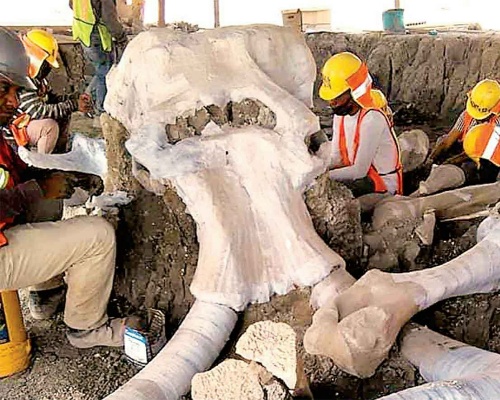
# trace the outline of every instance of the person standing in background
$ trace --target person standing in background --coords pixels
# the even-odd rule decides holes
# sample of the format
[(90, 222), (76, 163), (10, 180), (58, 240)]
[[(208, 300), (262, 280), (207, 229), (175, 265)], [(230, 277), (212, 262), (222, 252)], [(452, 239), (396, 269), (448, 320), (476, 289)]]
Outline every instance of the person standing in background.
[(127, 44), (127, 38), (125, 30), (118, 19), (115, 0), (69, 0), (69, 5), (73, 11), (73, 23), (72, 28), (73, 34), (73, 38), (81, 43), (86, 57), (95, 69), (95, 73), (91, 81), (86, 90), (92, 97), (94, 102), (95, 114), (97, 117), (104, 111), (103, 105), (107, 91), (106, 82), (106, 76), (110, 69), (113, 63), (118, 63)]

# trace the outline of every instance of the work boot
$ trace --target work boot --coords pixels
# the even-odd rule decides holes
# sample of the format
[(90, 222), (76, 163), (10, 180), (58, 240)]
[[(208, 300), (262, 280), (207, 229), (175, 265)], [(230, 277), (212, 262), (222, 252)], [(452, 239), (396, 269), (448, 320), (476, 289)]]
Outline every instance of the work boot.
[(124, 345), (124, 335), (127, 319), (128, 318), (111, 318), (106, 323), (99, 327), (91, 330), (76, 330), (69, 328), (67, 335), (66, 335), (71, 345), (77, 348), (89, 348), (99, 346), (120, 347)]
[(48, 319), (54, 315), (64, 303), (66, 291), (64, 285), (53, 289), (37, 291), (30, 291), (29, 294), (28, 305), (32, 318), (38, 320)]

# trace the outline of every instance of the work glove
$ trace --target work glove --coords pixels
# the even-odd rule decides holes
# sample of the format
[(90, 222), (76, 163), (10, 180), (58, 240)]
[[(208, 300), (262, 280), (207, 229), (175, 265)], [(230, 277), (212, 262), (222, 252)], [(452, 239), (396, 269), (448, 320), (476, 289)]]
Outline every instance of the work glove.
[(45, 199), (67, 199), (71, 197), (74, 191), (74, 187), (76, 186), (77, 182), (77, 178), (72, 175), (71, 173), (67, 173), (62, 171), (52, 171), (43, 177), (36, 180), (43, 193)]
[(305, 142), (307, 146), (310, 153), (314, 154), (318, 151), (321, 146), (321, 144), (328, 141), (328, 139), (325, 133), (321, 130), (319, 131), (314, 133), (305, 138)]
[(75, 186), (83, 189), (88, 192), (90, 196), (96, 196), (101, 195), (104, 189), (104, 185), (101, 177), (97, 175), (78, 172), (67, 172), (73, 176), (75, 182)]
[(44, 174), (36, 180), (43, 192), (46, 199), (66, 199), (71, 197), (74, 192), (74, 187), (79, 187), (89, 192), (90, 196), (100, 195), (104, 189), (103, 181), (100, 177), (96, 175), (77, 172), (53, 171), (48, 171), (48, 173)]
[(82, 93), (79, 97), (77, 101), (78, 105), (78, 111), (79, 111), (83, 113), (90, 113), (93, 111), (93, 107), (92, 100), (90, 95), (86, 93)]

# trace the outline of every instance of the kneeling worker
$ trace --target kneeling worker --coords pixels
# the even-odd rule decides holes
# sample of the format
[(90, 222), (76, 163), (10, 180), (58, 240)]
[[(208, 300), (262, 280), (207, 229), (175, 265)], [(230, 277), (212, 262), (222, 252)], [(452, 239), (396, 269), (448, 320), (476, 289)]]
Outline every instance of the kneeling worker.
[(477, 169), (477, 182), (470, 182), (485, 184), (495, 182), (500, 171), (500, 122), (498, 118), (493, 118), (490, 122), (477, 125), (470, 129), (465, 136), (463, 143), (463, 147), (466, 154), (469, 158), (475, 162)]
[(496, 118), (500, 112), (500, 85), (497, 81), (489, 79), (484, 79), (476, 84), (472, 90), (468, 93), (468, 98), (466, 108), (461, 114), (451, 129), (449, 133), (439, 138), (429, 157), (429, 161), (433, 162), (440, 161), (446, 161), (442, 159), (450, 159), (451, 162), (455, 157), (459, 161), (463, 161), (466, 157), (458, 157), (463, 151), (462, 143), (468, 131), (479, 124), (490, 121), (492, 118)]
[(402, 170), (398, 143), (387, 115), (374, 103), (377, 99), (372, 93), (372, 80), (367, 67), (355, 54), (344, 52), (332, 56), (325, 64), (322, 70), (323, 82), (319, 92), (320, 97), (330, 103), (334, 113), (332, 141), (325, 144), (331, 146), (330, 165), (330, 178), (342, 182), (351, 189), (355, 197), (370, 193), (402, 194)]
[[(46, 282), (62, 273), (66, 275), (67, 287), (64, 321), (68, 327), (67, 338), (73, 346), (80, 348), (99, 346), (122, 346), (126, 320), (121, 318), (108, 318), (107, 307), (113, 284), (116, 250), (114, 229), (107, 221), (98, 217), (82, 217), (56, 222), (25, 223), (28, 210), (45, 199), (60, 199), (69, 197), (78, 183), (71, 174), (58, 171), (45, 171), (27, 167), (0, 134), (0, 290), (15, 290)], [(5, 27), (0, 27), (0, 127), (8, 126), (19, 106), (18, 93), (21, 88), (33, 89), (33, 83), (27, 78), (29, 62), (20, 39)], [(39, 309), (49, 308), (53, 312), (57, 311), (53, 303), (62, 299), (57, 290), (48, 290), (38, 293)]]
[[(53, 35), (43, 30), (35, 29), (27, 32), (22, 38), (25, 49), (30, 60), (29, 76), (36, 89), (32, 90), (21, 90), (19, 109), (28, 118), (21, 118), (21, 124), (27, 125), (25, 135), (29, 145), (37, 148), (38, 153), (51, 153), (55, 150), (61, 152), (67, 152), (68, 132), (70, 119), (73, 112), (78, 111), (86, 113), (92, 110), (91, 98), (88, 94), (74, 95), (64, 97), (56, 95), (50, 87), (46, 78), (53, 68), (60, 68), (57, 60), (58, 54), (58, 43)], [(23, 142), (17, 145), (25, 145)]]

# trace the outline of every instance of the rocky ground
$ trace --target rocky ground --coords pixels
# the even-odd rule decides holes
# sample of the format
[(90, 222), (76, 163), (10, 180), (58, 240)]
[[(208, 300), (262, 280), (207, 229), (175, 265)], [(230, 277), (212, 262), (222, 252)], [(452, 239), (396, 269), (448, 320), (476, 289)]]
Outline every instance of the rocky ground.
[[(87, 350), (72, 349), (65, 337), (61, 313), (49, 321), (35, 321), (30, 318), (26, 305), (25, 293), (22, 293), (26, 322), (34, 348), (32, 364), (28, 371), (0, 381), (0, 399), (11, 400), (15, 399), (52, 400), (72, 399), (77, 400), (96, 400), (101, 399), (127, 381), (137, 372), (137, 368), (127, 361), (121, 349), (104, 348)], [(317, 399), (375, 399), (384, 394), (391, 393), (423, 382), (417, 371), (403, 359), (395, 347), (389, 360), (383, 363), (374, 377), (364, 380), (354, 378), (340, 371), (326, 358), (305, 356), (306, 371), (322, 371), (316, 375), (311, 373), (312, 389)], [(500, 302), (497, 295), (478, 295), (443, 302), (417, 316), (417, 321), (450, 336), (474, 345), (496, 351), (500, 351), (500, 340), (497, 334)], [(296, 330), (300, 339), (310, 322), (311, 312), (308, 302), (309, 290), (304, 290), (283, 298), (277, 297), (269, 305), (251, 307), (244, 315), (235, 334), (235, 338), (252, 323), (265, 318), (290, 323)], [(438, 265), (456, 256), (475, 244), (475, 231), (478, 221), (473, 221), (438, 227), (439, 242), (432, 248), (426, 249), (418, 261), (422, 268)], [(99, 125), (80, 115), (75, 115), (72, 127), (73, 131), (83, 131), (92, 136), (100, 135)], [(152, 215), (135, 218), (151, 228), (149, 236), (154, 243), (162, 225), (155, 227), (156, 215), (152, 209)], [(444, 130), (439, 126), (432, 127), (419, 125), (431, 133), (432, 140)], [(120, 300), (114, 299), (111, 306), (123, 304)], [(224, 354), (232, 353), (229, 345)], [(190, 257), (196, 257), (196, 247)], [(173, 331), (175, 326), (169, 325), (169, 331)], [(140, 201), (152, 202), (153, 198)], [(120, 256), (125, 257), (125, 249)], [(115, 311), (118, 307), (110, 307)]]
[(137, 369), (126, 360), (121, 349), (105, 348), (82, 350), (76, 349), (69, 344), (65, 336), (65, 326), (62, 320), (62, 313), (58, 314), (56, 318), (44, 321), (35, 321), (30, 318), (26, 303), (25, 293), (22, 293), (25, 322), (33, 345), (32, 364), (27, 371), (0, 381), (0, 400), (94, 400), (101, 399), (122, 385), (136, 373)]

